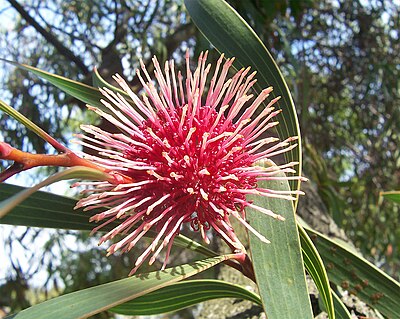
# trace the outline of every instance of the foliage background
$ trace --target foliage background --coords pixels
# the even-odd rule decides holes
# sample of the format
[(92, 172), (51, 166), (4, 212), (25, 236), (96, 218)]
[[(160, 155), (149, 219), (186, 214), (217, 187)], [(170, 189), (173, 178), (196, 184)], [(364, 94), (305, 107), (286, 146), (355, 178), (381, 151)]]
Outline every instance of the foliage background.
[[(397, 122), (400, 116), (399, 81), (400, 63), (399, 21), (400, 3), (388, 0), (374, 1), (315, 1), (309, 0), (243, 1), (230, 2), (255, 30), (274, 55), (290, 86), (297, 107), (305, 148), (305, 174), (316, 187), (319, 195), (335, 221), (366, 257), (398, 279), (400, 264), (400, 234), (398, 205), (379, 199), (379, 191), (399, 189), (400, 179), (400, 128)], [(5, 18), (0, 30), (0, 57), (34, 66), (53, 73), (90, 83), (93, 67), (97, 66), (102, 76), (108, 81), (114, 72), (122, 73), (136, 90), (138, 82), (134, 75), (140, 56), (148, 67), (153, 54), (162, 60), (174, 57), (180, 63), (187, 48), (193, 48), (193, 54), (209, 48), (209, 44), (193, 26), (181, 0), (105, 1), (7, 0), (1, 6), (0, 16)], [(130, 255), (105, 258), (103, 248), (95, 248), (94, 241), (84, 233), (47, 231), (20, 228), (16, 230), (2, 226), (4, 253), (10, 262), (0, 273), (0, 306), (18, 310), (49, 294), (71, 291), (125, 276), (130, 262)], [(2, 64), (0, 94), (4, 100), (58, 139), (68, 143), (73, 133), (79, 131), (79, 123), (97, 121), (82, 104), (32, 75)], [(1, 114), (2, 139), (15, 147), (42, 152), (49, 151), (43, 143), (17, 123)], [(39, 171), (29, 177), (33, 180), (41, 177)]]

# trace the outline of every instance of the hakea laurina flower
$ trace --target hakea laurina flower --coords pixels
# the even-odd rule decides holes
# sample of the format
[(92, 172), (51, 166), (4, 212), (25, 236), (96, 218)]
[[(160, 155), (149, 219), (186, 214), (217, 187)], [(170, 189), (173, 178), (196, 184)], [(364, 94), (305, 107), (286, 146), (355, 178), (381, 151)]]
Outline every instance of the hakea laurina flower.
[(113, 221), (120, 221), (119, 225), (101, 237), (100, 244), (121, 234), (126, 235), (108, 249), (109, 254), (128, 251), (150, 230), (156, 231), (153, 242), (138, 258), (132, 273), (148, 258), (150, 265), (165, 247), (166, 253), (163, 269), (167, 263), (174, 237), (178, 234), (183, 224), (189, 223), (192, 229), (200, 232), (205, 242), (209, 242), (208, 231), (212, 229), (226, 241), (233, 251), (244, 251), (243, 246), (234, 234), (229, 218), (234, 217), (263, 241), (269, 241), (246, 222), (244, 208), (250, 207), (277, 219), (284, 219), (269, 210), (255, 205), (246, 200), (246, 194), (252, 194), (291, 199), (296, 192), (280, 192), (257, 187), (257, 181), (281, 178), (276, 176), (279, 172), (293, 172), (294, 163), (279, 166), (261, 167), (256, 163), (287, 151), (297, 145), (289, 145), (293, 138), (280, 142), (275, 137), (265, 137), (265, 132), (279, 123), (270, 121), (280, 112), (272, 108), (278, 98), (273, 99), (266, 107), (263, 103), (273, 88), (264, 89), (255, 99), (249, 92), (256, 81), (249, 68), (241, 70), (228, 80), (228, 74), (234, 59), (227, 59), (224, 63), (221, 55), (209, 82), (211, 65), (206, 65), (207, 53), (200, 55), (195, 73), (190, 70), (188, 53), (186, 57), (186, 77), (175, 70), (174, 61), (167, 61), (163, 71), (154, 57), (156, 87), (143, 64), (137, 75), (143, 85), (144, 93), (141, 99), (133, 93), (125, 81), (118, 74), (113, 77), (134, 102), (133, 106), (120, 94), (106, 88), (100, 89), (105, 99), (101, 101), (105, 108), (88, 107), (121, 130), (117, 134), (105, 131), (93, 125), (82, 125), (82, 129), (89, 135), (78, 135), (80, 144), (98, 152), (98, 156), (85, 155), (86, 159), (121, 177), (119, 184), (107, 181), (97, 182), (81, 182), (76, 184), (90, 186), (84, 193), (92, 193), (77, 203), (77, 208), (84, 207), (89, 210), (107, 207), (104, 211), (91, 217), (91, 221), (101, 222), (94, 232)]

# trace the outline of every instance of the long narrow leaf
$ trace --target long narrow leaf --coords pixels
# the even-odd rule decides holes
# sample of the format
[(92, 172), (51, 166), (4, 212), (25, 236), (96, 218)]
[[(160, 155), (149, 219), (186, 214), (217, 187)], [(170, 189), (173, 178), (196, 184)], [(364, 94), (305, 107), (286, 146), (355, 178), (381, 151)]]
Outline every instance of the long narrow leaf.
[[(290, 201), (280, 199), (253, 195), (248, 197), (258, 206), (265, 207), (284, 217), (285, 221), (276, 220), (256, 210), (246, 208), (246, 213), (249, 223), (263, 235), (270, 240), (271, 244), (265, 244), (249, 231), (251, 254), (256, 278), (264, 308), (269, 319), (294, 318), (313, 318), (307, 288), (300, 244), (293, 206)], [(290, 190), (287, 181), (261, 181), (258, 186), (275, 190)]]
[[(53, 228), (77, 230), (89, 230), (93, 229), (93, 224), (89, 223), (88, 216), (80, 209), (74, 211), (74, 207), (76, 203), (74, 199), (45, 192), (38, 191), (14, 208), (5, 216), (0, 219), (1, 224), (17, 225), (46, 228)], [(25, 190), (30, 189), (14, 185), (2, 183), (0, 186), (0, 201), (6, 200), (12, 196)], [(107, 225), (108, 228), (105, 230), (111, 229), (112, 225)]]
[[(272, 96), (282, 96), (277, 106), (283, 111), (279, 117), (280, 124), (277, 127), (278, 132), (281, 139), (285, 139), (292, 136), (299, 136), (299, 146), (291, 151), (286, 153), (285, 156), (287, 161), (297, 161), (301, 163), (301, 148), (300, 133), (296, 112), (292, 98), (286, 83), (273, 58), (267, 49), (249, 25), (238, 15), (236, 11), (223, 0), (185, 0), (185, 4), (188, 11), (195, 24), (204, 35), (219, 51), (231, 56), (236, 57), (235, 64), (238, 68), (251, 66), (253, 70), (257, 70), (257, 79), (256, 88), (260, 91), (266, 87), (273, 86), (274, 90)], [(292, 188), (299, 188), (299, 183), (294, 181), (291, 184)], [(298, 174), (301, 175), (301, 164), (298, 169)]]
[(348, 310), (344, 304), (334, 291), (332, 291), (333, 303), (334, 303), (335, 317), (338, 319), (353, 319), (353, 318)]
[(115, 92), (117, 92), (121, 94), (129, 101), (131, 100), (129, 96), (125, 91), (118, 87), (116, 87), (105, 81), (101, 76), (96, 67), (93, 72), (92, 79), (93, 85), (96, 87), (106, 87), (110, 89)]
[(1, 110), (18, 121), (30, 130), (32, 131), (44, 140), (50, 143), (53, 147), (59, 151), (61, 151), (65, 150), (65, 147), (64, 147), (57, 141), (46, 132), (30, 120), (20, 113), (4, 102), (0, 100), (0, 110)]
[(41, 188), (62, 180), (75, 179), (75, 178), (84, 179), (107, 180), (108, 175), (98, 170), (86, 167), (76, 166), (57, 173), (45, 179), (45, 180), (30, 188), (27, 188), (0, 202), (0, 218), (6, 215), (8, 212), (21, 203)]
[(304, 263), (307, 270), (317, 287), (322, 299), (325, 309), (328, 314), (329, 318), (334, 319), (335, 315), (334, 303), (332, 298), (331, 291), (328, 278), (325, 267), (321, 258), (319, 254), (311, 240), (301, 225), (298, 225), (303, 256)]
[(103, 97), (99, 90), (93, 87), (70, 79), (57, 75), (47, 72), (25, 64), (20, 64), (12, 61), (1, 59), (0, 60), (6, 62), (15, 66), (22, 69), (26, 70), (48, 81), (55, 86), (59, 88), (63, 91), (87, 104), (98, 107), (104, 107), (99, 100)]
[(313, 241), (326, 265), (330, 280), (337, 285), (347, 290), (378, 311), (388, 318), (397, 318), (400, 313), (400, 283), (396, 281), (372, 264), (363, 258), (357, 255), (339, 243), (307, 227), (304, 227)]
[(173, 284), (110, 309), (111, 312), (127, 315), (146, 315), (146, 316), (175, 311), (209, 300), (220, 298), (232, 298), (248, 300), (261, 306), (261, 300), (257, 295), (243, 288), (243, 287), (218, 280), (191, 280)]
[(192, 276), (212, 267), (219, 263), (229, 259), (232, 255), (225, 255), (207, 259), (189, 264), (182, 265), (169, 268), (164, 271), (159, 271), (136, 275), (132, 277), (89, 288), (61, 296), (36, 305), (22, 311), (15, 316), (16, 319), (30, 319), (34, 318), (47, 319), (69, 319), (86, 318), (128, 301), (144, 295), (173, 283)]
[(386, 191), (384, 192), (380, 192), (380, 196), (384, 197), (385, 198), (397, 203), (400, 203), (400, 191)]

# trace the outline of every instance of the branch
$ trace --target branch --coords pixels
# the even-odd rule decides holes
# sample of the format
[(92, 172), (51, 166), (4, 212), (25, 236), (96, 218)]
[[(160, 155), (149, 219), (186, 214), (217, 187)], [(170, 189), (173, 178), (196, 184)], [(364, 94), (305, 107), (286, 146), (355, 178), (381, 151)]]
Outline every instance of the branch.
[(8, 0), (12, 7), (14, 7), (26, 22), (31, 25), (50, 43), (57, 49), (60, 54), (64, 56), (75, 64), (85, 75), (90, 73), (89, 69), (86, 66), (80, 58), (76, 56), (73, 52), (62, 44), (51, 32), (47, 31), (31, 16), (29, 14), (16, 0)]

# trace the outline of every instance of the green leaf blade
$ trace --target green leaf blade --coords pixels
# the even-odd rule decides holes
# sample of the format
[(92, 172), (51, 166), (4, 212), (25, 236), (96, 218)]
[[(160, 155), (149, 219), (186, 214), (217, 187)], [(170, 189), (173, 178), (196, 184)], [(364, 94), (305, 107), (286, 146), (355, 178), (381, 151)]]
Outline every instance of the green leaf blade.
[(230, 258), (230, 254), (207, 259), (184, 265), (172, 267), (165, 270), (136, 275), (132, 277), (89, 288), (61, 296), (33, 306), (22, 311), (15, 316), (15, 318), (22, 319), (29, 318), (52, 319), (56, 318), (61, 319), (65, 319), (86, 318), (133, 299), (194, 275), (210, 268)]
[[(290, 201), (262, 196), (249, 196), (255, 205), (267, 208), (284, 217), (286, 221), (279, 221), (252, 209), (245, 209), (248, 222), (263, 235), (271, 241), (269, 245), (260, 241), (256, 236), (249, 232), (250, 247), (256, 278), (266, 313), (269, 319), (292, 318), (313, 318), (306, 282), (299, 237), (294, 212), (293, 205)], [(277, 190), (290, 190), (287, 181), (264, 181), (259, 183), (259, 187)]]
[(335, 317), (335, 312), (334, 301), (332, 297), (329, 281), (324, 264), (316, 248), (302, 226), (298, 225), (303, 256), (304, 263), (306, 268), (308, 272), (312, 278), (321, 296), (325, 309), (328, 314), (329, 318), (334, 319)]
[(0, 59), (21, 69), (26, 70), (46, 80), (63, 91), (87, 104), (98, 107), (103, 108), (103, 106), (100, 101), (103, 97), (99, 90), (93, 87), (70, 79), (57, 75), (47, 72), (25, 64), (21, 64), (11, 61), (3, 59)]
[(380, 194), (383, 198), (388, 199), (396, 203), (400, 203), (400, 191), (384, 191), (386, 192), (381, 192)]
[[(17, 225), (32, 227), (53, 228), (77, 230), (89, 230), (93, 229), (93, 224), (88, 221), (88, 217), (81, 209), (74, 211), (76, 200), (66, 197), (45, 192), (38, 191), (14, 208), (5, 216), (0, 219), (0, 224)], [(9, 184), (2, 183), (0, 186), (0, 200), (3, 201), (20, 192), (28, 189), (26, 188)]]
[(331, 281), (354, 294), (363, 301), (381, 313), (388, 318), (397, 318), (400, 313), (400, 283), (396, 281), (372, 264), (363, 258), (357, 255), (337, 242), (317, 232), (305, 227), (306, 231), (312, 239), (327, 267), (328, 274)]
[(4, 102), (0, 100), (0, 110), (4, 112), (22, 124), (27, 128), (32, 131), (36, 134), (43, 139), (48, 142), (59, 151), (64, 151), (65, 147), (62, 145), (52, 137), (46, 132), (30, 120), (20, 113)]
[(261, 306), (261, 300), (257, 295), (247, 290), (240, 286), (228, 283), (218, 280), (191, 280), (173, 284), (146, 295), (140, 297), (133, 300), (110, 309), (111, 312), (127, 315), (142, 315), (146, 316), (175, 311), (209, 300), (220, 298), (238, 298), (248, 300)]
[(74, 179), (78, 178), (83, 179), (107, 180), (108, 176), (107, 174), (98, 170), (82, 166), (76, 166), (59, 172), (47, 178), (41, 182), (34, 186), (30, 188), (26, 188), (20, 192), (15, 194), (12, 196), (1, 201), (0, 204), (0, 218), (6, 215), (10, 211), (39, 190), (41, 188), (62, 180)]
[(334, 303), (335, 317), (338, 319), (352, 319), (355, 317), (352, 317), (352, 316), (344, 304), (334, 291), (332, 291), (333, 303)]

